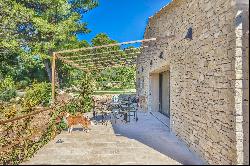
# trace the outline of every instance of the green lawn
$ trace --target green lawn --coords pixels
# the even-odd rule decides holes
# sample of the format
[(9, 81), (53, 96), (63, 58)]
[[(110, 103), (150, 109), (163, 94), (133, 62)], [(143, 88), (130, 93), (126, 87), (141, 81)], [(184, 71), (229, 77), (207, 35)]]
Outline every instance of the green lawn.
[(111, 94), (131, 94), (132, 92), (132, 94), (136, 93), (136, 89), (112, 89), (110, 90), (98, 90), (94, 92), (94, 95)]

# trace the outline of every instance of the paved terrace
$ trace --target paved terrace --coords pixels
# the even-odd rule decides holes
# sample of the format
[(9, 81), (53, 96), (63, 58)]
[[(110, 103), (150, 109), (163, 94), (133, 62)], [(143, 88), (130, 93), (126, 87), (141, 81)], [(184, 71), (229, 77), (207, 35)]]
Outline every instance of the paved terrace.
[[(132, 121), (126, 124), (119, 122), (115, 124), (108, 123), (108, 126), (99, 124), (92, 126), (92, 130), (88, 133), (83, 132), (81, 128), (75, 128), (71, 134), (64, 131), (54, 139), (37, 152), (34, 157), (22, 164), (78, 164), (86, 165), (90, 164), (94, 165), (131, 164), (142, 164), (146, 165), (161, 164), (165, 165), (196, 164), (204, 164), (201, 160), (189, 151), (186, 146), (170, 133), (168, 127), (166, 126), (155, 117), (148, 113), (138, 113), (139, 122)], [(163, 121), (165, 117), (156, 112), (156, 116)], [(55, 143), (61, 139), (63, 143)]]

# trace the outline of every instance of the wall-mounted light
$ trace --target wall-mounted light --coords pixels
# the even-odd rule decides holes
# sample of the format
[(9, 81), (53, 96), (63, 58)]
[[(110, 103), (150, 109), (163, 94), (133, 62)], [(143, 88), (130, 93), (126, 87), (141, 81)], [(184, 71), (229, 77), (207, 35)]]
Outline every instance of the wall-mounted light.
[(160, 59), (164, 59), (166, 62), (166, 60), (163, 56), (164, 52), (161, 52), (159, 56)]
[(163, 52), (161, 52), (159, 56), (160, 59), (163, 59)]
[(188, 30), (186, 35), (185, 38), (186, 39), (192, 40), (192, 36), (193, 32), (192, 33), (192, 28), (191, 26)]
[(143, 66), (141, 69), (142, 73), (144, 70)]
[(153, 62), (151, 59), (150, 64), (151, 67), (153, 63)]

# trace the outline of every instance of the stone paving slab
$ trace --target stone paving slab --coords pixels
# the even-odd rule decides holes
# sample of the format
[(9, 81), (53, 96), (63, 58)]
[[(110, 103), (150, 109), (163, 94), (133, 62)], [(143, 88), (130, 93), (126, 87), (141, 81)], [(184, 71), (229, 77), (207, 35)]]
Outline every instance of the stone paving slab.
[[(100, 124), (92, 126), (92, 130), (88, 133), (86, 133), (81, 130), (76, 129), (70, 134), (66, 131), (64, 131), (46, 145), (35, 154), (34, 157), (21, 164), (23, 165), (44, 164), (49, 165), (47, 164), (73, 165), (71, 164), (82, 165), (137, 165), (141, 164), (146, 165), (152, 165), (156, 164), (165, 165), (196, 164), (200, 164), (203, 162), (198, 159), (184, 146), (177, 139), (177, 138), (169, 133), (169, 129), (150, 114), (138, 113), (139, 120), (138, 122), (132, 121), (126, 124), (119, 122), (115, 124), (108, 123), (108, 125), (100, 125)], [(56, 143), (60, 138), (63, 142), (61, 143)]]

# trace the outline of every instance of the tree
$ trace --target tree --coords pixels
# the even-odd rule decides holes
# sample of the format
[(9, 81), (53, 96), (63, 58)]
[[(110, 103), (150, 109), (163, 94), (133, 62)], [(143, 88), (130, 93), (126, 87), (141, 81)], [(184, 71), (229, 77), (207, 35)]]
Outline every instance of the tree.
[(8, 75), (15, 75), (16, 70), (18, 67), (19, 60), (18, 59), (19, 54), (21, 53), (22, 41), (20, 37), (18, 32), (18, 28), (19, 24), (26, 22), (32, 14), (31, 12), (24, 7), (20, 5), (14, 1), (8, 0), (0, 0), (0, 12), (1, 10), (0, 19), (0, 60), (1, 64), (0, 69), (0, 79), (2, 79)]
[(22, 47), (22, 43), (19, 32), (18, 32), (21, 27), (21, 25), (27, 23), (30, 17), (32, 17), (32, 11), (19, 4), (15, 1), (11, 0), (0, 0), (0, 9), (1, 13), (0, 18), (0, 55), (4, 55), (19, 51), (19, 48)]
[[(67, 48), (75, 47), (76, 35), (80, 33), (86, 33), (90, 32), (87, 28), (87, 24), (81, 21), (82, 15), (97, 6), (98, 2), (95, 0), (39, 0), (0, 0), (1, 17), (1, 27), (2, 31), (0, 31), (1, 37), (7, 32), (7, 36), (1, 39), (1, 46), (0, 50), (5, 53), (17, 48), (22, 51), (25, 55), (36, 56), (38, 55), (42, 60), (44, 64), (50, 80), (51, 80), (50, 58), (53, 51), (61, 50)], [(7, 41), (11, 38), (11, 42)]]
[(97, 34), (91, 41), (92, 45), (94, 46), (98, 46), (112, 44), (117, 43), (117, 41), (110, 39), (108, 35), (104, 33), (99, 33), (101, 34)]

